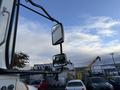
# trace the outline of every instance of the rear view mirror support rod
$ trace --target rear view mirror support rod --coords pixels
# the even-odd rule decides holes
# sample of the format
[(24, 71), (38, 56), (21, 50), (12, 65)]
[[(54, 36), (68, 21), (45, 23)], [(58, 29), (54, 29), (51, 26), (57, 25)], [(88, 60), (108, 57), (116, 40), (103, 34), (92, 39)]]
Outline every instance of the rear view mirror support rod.
[(40, 13), (40, 12), (37, 11), (31, 8), (24, 5), (20, 3), (21, 7), (22, 5), (23, 7), (28, 9), (34, 12), (35, 13), (36, 13), (44, 17), (45, 18), (50, 20), (59, 24), (60, 23), (61, 24), (58, 20), (54, 19), (51, 15), (50, 17), (50, 13), (49, 15), (48, 12), (40, 5), (35, 3), (31, 0), (27, 0), (27, 2), (28, 2), (32, 5), (42, 10), (45, 14), (45, 15)]
[(29, 2), (34, 6), (39, 8), (43, 10), (42, 11), (49, 17), (49, 19), (58, 23), (58, 21), (51, 17), (45, 9), (41, 6), (35, 3), (31, 0), (28, 0), (28, 2)]
[(61, 42), (60, 47), (60, 53), (62, 54), (63, 53), (62, 44)]

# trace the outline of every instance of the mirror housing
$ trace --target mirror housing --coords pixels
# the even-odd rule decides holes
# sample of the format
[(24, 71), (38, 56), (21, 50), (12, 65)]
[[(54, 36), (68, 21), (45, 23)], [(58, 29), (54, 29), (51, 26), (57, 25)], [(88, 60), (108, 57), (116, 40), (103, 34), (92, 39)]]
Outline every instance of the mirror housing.
[(53, 66), (56, 67), (63, 66), (67, 65), (67, 59), (66, 54), (62, 53), (63, 54), (58, 54), (53, 56)]
[(64, 42), (64, 34), (63, 25), (60, 23), (55, 25), (52, 27), (52, 43), (53, 45), (57, 45), (60, 44)]

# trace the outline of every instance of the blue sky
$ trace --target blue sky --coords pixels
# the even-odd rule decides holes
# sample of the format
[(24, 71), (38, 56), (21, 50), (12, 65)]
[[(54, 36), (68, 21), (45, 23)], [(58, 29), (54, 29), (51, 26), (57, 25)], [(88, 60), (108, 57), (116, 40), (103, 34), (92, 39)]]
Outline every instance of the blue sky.
[[(120, 44), (120, 37), (119, 39), (120, 32), (119, 27), (120, 29), (120, 0), (51, 0), (53, 1), (47, 0), (33, 0), (37, 3), (43, 6), (48, 12), (48, 13), (56, 19), (62, 22), (64, 26), (65, 34), (65, 41), (63, 45), (64, 52), (68, 55), (68, 58), (76, 65), (74, 66), (79, 66), (86, 65), (91, 61), (98, 55), (107, 55), (112, 52), (116, 53), (117, 54), (116, 58), (119, 54)], [(15, 51), (22, 51), (29, 54), (30, 55), (31, 63), (48, 63), (52, 61), (51, 59), (52, 55), (59, 53), (59, 46), (52, 46), (51, 43), (51, 27), (55, 24), (50, 21), (27, 10), (21, 7), (20, 12), (20, 19), (18, 31), (18, 39), (17, 50)], [(28, 48), (28, 44), (32, 48), (30, 49)], [(34, 9), (39, 10), (33, 7)], [(24, 3), (25, 5), (25, 2), (21, 2)], [(23, 39), (26, 38), (25, 40)]]
[[(119, 0), (90, 0), (92, 1), (88, 0), (75, 0), (77, 1), (71, 0), (56, 0), (58, 1), (54, 0), (50, 1), (46, 0), (35, 0), (36, 2), (40, 4), (54, 17), (62, 22), (66, 25), (72, 25), (70, 24), (74, 25), (83, 23), (84, 20), (82, 20), (83, 17), (88, 16), (105, 16), (115, 18), (120, 18), (119, 5), (120, 0), (119, 2)], [(23, 11), (22, 15), (24, 16), (25, 12)]]

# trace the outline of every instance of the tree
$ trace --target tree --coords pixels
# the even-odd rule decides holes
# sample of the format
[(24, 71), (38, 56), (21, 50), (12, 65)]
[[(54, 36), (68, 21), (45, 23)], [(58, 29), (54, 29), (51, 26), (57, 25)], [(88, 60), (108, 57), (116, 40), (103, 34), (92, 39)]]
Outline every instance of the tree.
[(19, 53), (15, 53), (14, 56), (14, 60), (12, 65), (14, 66), (12, 67), (16, 67), (21, 68), (25, 67), (28, 62), (29, 64), (29, 56), (26, 54), (21, 52)]

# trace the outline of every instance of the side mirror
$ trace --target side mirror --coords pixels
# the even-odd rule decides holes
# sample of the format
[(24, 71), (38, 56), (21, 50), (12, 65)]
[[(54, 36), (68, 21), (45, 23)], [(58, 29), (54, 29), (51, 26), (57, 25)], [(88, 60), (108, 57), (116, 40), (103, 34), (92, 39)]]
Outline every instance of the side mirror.
[(57, 45), (63, 43), (64, 41), (64, 33), (62, 24), (60, 23), (61, 24), (57, 24), (52, 27), (52, 43), (53, 45)]
[(58, 54), (53, 56), (53, 65), (54, 67), (65, 66), (67, 63), (67, 58), (65, 54), (63, 52), (62, 54)]

